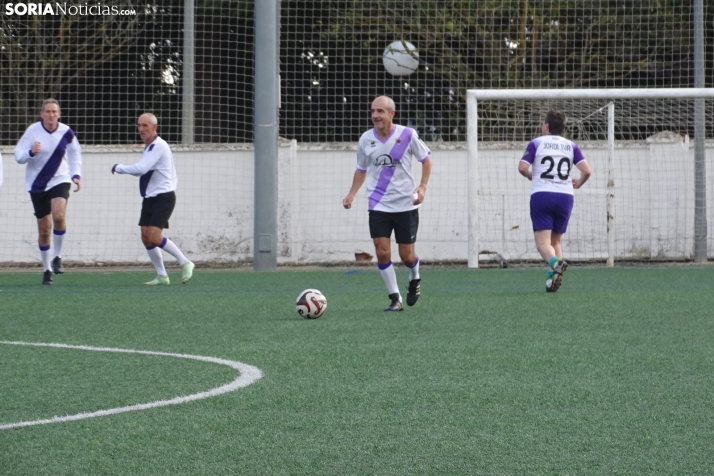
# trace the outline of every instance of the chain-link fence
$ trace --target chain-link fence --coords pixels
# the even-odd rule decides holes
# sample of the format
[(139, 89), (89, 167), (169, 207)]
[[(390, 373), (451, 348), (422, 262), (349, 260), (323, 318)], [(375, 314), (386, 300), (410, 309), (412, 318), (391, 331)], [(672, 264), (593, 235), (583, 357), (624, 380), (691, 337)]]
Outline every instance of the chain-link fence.
[[(280, 135), (303, 142), (355, 141), (369, 123), (366, 111), (374, 95), (390, 94), (398, 104), (397, 121), (414, 126), (426, 140), (465, 140), (465, 91), (470, 88), (616, 88), (693, 87), (693, 4), (674, 0), (615, 1), (611, 0), (478, 0), (369, 1), (294, 0), (281, 2), (280, 66), (281, 78)], [(13, 145), (30, 122), (36, 121), (38, 105), (49, 96), (60, 100), (65, 121), (75, 129), (83, 144), (115, 144), (136, 142), (134, 123), (138, 114), (149, 109), (159, 117), (163, 136), (170, 142), (180, 142), (184, 76), (184, 30), (186, 18), (183, 0), (173, 0), (149, 5), (131, 0), (96, 3), (38, 4), (46, 10), (37, 15), (27, 10), (32, 4), (6, 4), (0, 18), (0, 57), (2, 76), (0, 87), (1, 144)], [(253, 0), (197, 1), (193, 12), (195, 65), (195, 135), (188, 142), (209, 143), (252, 142), (253, 130), (253, 82), (254, 42)], [(413, 73), (398, 76), (388, 73), (382, 56), (400, 53), (386, 48), (395, 41), (412, 45)], [(710, 87), (713, 67), (714, 39), (709, 33), (714, 19), (714, 1), (704, 1), (706, 77)], [(65, 14), (57, 10), (60, 5), (76, 6)]]

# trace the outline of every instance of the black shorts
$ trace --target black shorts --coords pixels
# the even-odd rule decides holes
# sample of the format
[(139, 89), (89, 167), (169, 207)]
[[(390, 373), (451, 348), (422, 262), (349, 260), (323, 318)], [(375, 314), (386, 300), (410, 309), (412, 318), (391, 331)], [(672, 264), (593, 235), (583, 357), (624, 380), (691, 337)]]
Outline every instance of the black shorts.
[(414, 209), (409, 211), (392, 213), (388, 212), (374, 211), (369, 211), (369, 220), (370, 234), (372, 238), (386, 237), (390, 238), (393, 230), (395, 236), (396, 242), (400, 244), (410, 244), (415, 243), (416, 239), (419, 221), (418, 209)]
[(61, 183), (44, 192), (38, 193), (30, 193), (35, 215), (38, 219), (48, 216), (51, 212), (51, 200), (55, 198), (64, 198), (68, 201), (71, 184), (69, 183)]
[(176, 195), (173, 191), (146, 198), (143, 200), (139, 226), (151, 226), (165, 229), (169, 229), (169, 219), (174, 209), (176, 201)]

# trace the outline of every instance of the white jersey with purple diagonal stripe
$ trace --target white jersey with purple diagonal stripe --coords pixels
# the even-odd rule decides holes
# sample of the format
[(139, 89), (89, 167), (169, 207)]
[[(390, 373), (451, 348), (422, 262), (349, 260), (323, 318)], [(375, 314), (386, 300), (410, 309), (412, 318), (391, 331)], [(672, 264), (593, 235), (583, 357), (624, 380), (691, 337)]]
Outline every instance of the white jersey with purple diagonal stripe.
[[(42, 193), (62, 183), (71, 183), (74, 177), (81, 177), (81, 149), (73, 130), (63, 123), (59, 123), (56, 129), (52, 132), (47, 131), (41, 121), (29, 126), (16, 146), (15, 155), (17, 163), (26, 165), (26, 191), (33, 193)], [(35, 142), (41, 142), (41, 151), (34, 155), (31, 150)]]
[(170, 147), (164, 140), (157, 135), (151, 143), (145, 146), (141, 161), (131, 165), (116, 164), (114, 172), (122, 174), (131, 174), (140, 178), (139, 183), (140, 193), (142, 197), (149, 198), (176, 190), (178, 182), (177, 174), (174, 161)]
[(572, 180), (570, 176), (571, 167), (585, 160), (580, 148), (573, 142), (561, 136), (553, 135), (544, 135), (533, 140), (529, 143), (521, 160), (531, 164), (532, 179), (531, 194), (539, 192), (551, 192), (573, 194)]
[(366, 132), (359, 139), (357, 151), (357, 171), (366, 172), (366, 187), (368, 198), (368, 209), (386, 212), (401, 212), (413, 210), (419, 206), (413, 204), (416, 185), (412, 170), (414, 159), (422, 163), (429, 158), (431, 151), (419, 138), (417, 132), (413, 129), (395, 124), (391, 134), (385, 141), (378, 137), (374, 128)]

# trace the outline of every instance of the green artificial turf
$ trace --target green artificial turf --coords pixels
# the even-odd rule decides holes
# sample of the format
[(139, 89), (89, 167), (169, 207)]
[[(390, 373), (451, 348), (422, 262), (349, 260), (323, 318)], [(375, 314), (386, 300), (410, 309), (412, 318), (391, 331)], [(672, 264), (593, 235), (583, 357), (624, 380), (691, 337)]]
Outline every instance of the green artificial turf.
[[(0, 340), (52, 343), (199, 355), (239, 361), (260, 368), (263, 378), (245, 388), (201, 401), (76, 421), (0, 430), (0, 475), (141, 474), (429, 475), (447, 474), (708, 474), (714, 449), (714, 267), (569, 268), (559, 293), (544, 293), (545, 271), (532, 269), (476, 270), (422, 267), (422, 296), (416, 306), (399, 313), (383, 313), (388, 296), (377, 269), (282, 270), (270, 273), (196, 270), (194, 280), (183, 286), (174, 271), (172, 286), (152, 288), (140, 284), (152, 277), (150, 272), (69, 272), (55, 278), (55, 286), (40, 286), (40, 273), (0, 273)], [(222, 365), (167, 357), (0, 344), (0, 425), (150, 402), (209, 390), (235, 380), (239, 372)], [(303, 320), (295, 311), (294, 300), (304, 288), (319, 288), (328, 298), (328, 311), (318, 320)], [(400, 287), (407, 287), (406, 271), (399, 270)]]

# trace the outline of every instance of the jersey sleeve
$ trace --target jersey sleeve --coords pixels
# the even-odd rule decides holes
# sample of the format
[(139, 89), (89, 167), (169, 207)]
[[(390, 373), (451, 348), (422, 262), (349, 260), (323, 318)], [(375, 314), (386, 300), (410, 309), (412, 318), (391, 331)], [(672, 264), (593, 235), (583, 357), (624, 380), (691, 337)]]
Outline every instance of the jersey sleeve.
[(532, 164), (533, 164), (537, 150), (537, 146), (535, 141), (531, 141), (527, 146), (524, 154), (520, 160)]
[(573, 164), (576, 165), (583, 161), (585, 161), (585, 158), (581, 150), (577, 145), (573, 143)]
[(362, 140), (358, 141), (357, 154), (357, 170), (361, 172), (366, 172), (368, 164), (369, 158), (364, 149)]
[(76, 178), (81, 178), (81, 169), (82, 165), (81, 148), (75, 133), (72, 141), (67, 145), (66, 153), (68, 162), (70, 166), (70, 175), (73, 179)]
[(129, 174), (135, 176), (141, 176), (147, 173), (148, 171), (153, 169), (165, 152), (163, 147), (156, 143), (149, 146), (151, 148), (145, 152), (140, 161), (132, 165), (128, 165), (116, 164), (115, 172), (122, 174)]
[(15, 159), (18, 164), (26, 164), (33, 156), (31, 155), (32, 141), (32, 136), (29, 127), (19, 141), (15, 149)]
[(430, 149), (426, 145), (419, 137), (417, 132), (414, 131), (411, 139), (410, 146), (410, 152), (419, 162), (423, 162), (430, 157), (431, 153)]

